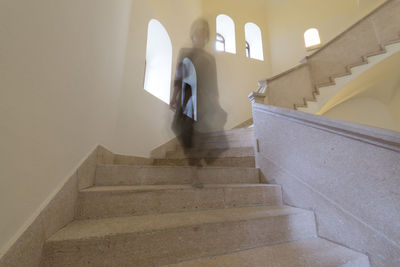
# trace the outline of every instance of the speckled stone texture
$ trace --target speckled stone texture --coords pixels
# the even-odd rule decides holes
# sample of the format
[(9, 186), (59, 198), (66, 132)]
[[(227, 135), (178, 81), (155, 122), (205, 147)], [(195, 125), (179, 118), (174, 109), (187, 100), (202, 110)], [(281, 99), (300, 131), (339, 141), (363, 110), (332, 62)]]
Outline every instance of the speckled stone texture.
[(97, 165), (96, 180), (95, 184), (99, 186), (106, 185), (144, 185), (183, 184), (191, 184), (194, 175), (197, 175), (200, 181), (205, 184), (256, 184), (260, 182), (259, 170), (254, 168), (224, 167), (207, 167), (201, 168), (186, 166), (188, 167), (176, 166), (132, 166), (126, 165), (122, 166), (112, 165)]
[(281, 205), (281, 190), (279, 186), (275, 185), (266, 185), (262, 184), (254, 185), (244, 185), (206, 185), (201, 189), (196, 189), (189, 185), (178, 185), (118, 186), (110, 186), (94, 187), (81, 191), (78, 199), (77, 218), (94, 218), (123, 216), (185, 211), (212, 209), (220, 209), (234, 207), (239, 207), (263, 205)]
[(360, 253), (355, 252), (333, 244), (322, 239), (310, 239), (308, 240), (286, 243), (273, 246), (263, 247), (251, 249), (224, 255), (183, 262), (178, 264), (166, 265), (169, 267), (239, 267), (245, 266), (258, 267), (284, 267), (288, 266), (293, 267), (322, 267), (355, 266), (353, 267), (369, 266), (368, 257)]
[(253, 144), (249, 147), (240, 147), (224, 149), (209, 149), (195, 150), (185, 153), (181, 150), (168, 152), (166, 154), (166, 158), (175, 159), (180, 159), (188, 157), (193, 158), (199, 158), (203, 157), (214, 158), (221, 157), (225, 158), (230, 157), (254, 157), (254, 151)]
[(99, 146), (86, 158), (73, 174), (69, 177), (64, 185), (56, 195), (51, 199), (47, 205), (32, 222), (0, 260), (0, 267), (28, 267), (39, 266), (41, 258), (42, 248), (45, 241), (47, 239), (60, 229), (69, 223), (74, 220), (79, 189), (86, 188), (94, 184), (95, 174), (97, 164), (109, 164), (113, 163), (113, 154), (103, 147)]
[[(248, 163), (247, 151), (254, 154), (254, 149), (249, 149), (248, 143), (254, 143), (253, 130), (239, 130), (209, 134), (217, 139), (224, 134), (237, 139), (234, 151), (238, 152), (233, 163), (230, 155), (219, 154), (219, 167), (152, 166), (149, 159), (115, 155), (103, 147), (92, 153), (48, 207), (31, 226), (10, 255), (2, 259), (0, 266), (40, 266), (67, 266), (157, 266), (185, 262), (207, 266), (230, 264), (239, 257), (243, 263), (249, 262), (255, 266), (269, 255), (278, 255), (274, 259), (277, 265), (291, 263), (332, 266), (368, 266), (368, 260), (365, 255), (317, 238), (315, 219), (313, 211), (282, 205), (282, 190), (281, 186), (261, 183), (260, 171), (254, 167), (254, 156), (250, 156), (253, 167), (238, 167), (239, 163)], [(202, 186), (192, 186), (195, 176)], [(173, 164), (173, 160), (187, 160), (187, 159), (165, 159)], [(191, 261), (203, 257), (204, 262)], [(211, 255), (220, 255), (210, 261)], [(251, 138), (242, 142), (239, 138)], [(172, 151), (177, 151), (177, 147), (171, 147)], [(248, 255), (255, 255), (250, 260)]]
[(316, 237), (313, 212), (282, 206), (260, 207), (177, 213), (157, 215), (136, 216), (86, 221), (77, 221), (70, 224), (48, 240), (44, 248), (44, 266), (126, 266), (128, 262), (130, 266), (150, 266), (171, 263), (191, 258), (223, 253), (251, 247), (307, 238)]
[[(257, 247), (264, 247), (265, 251), (274, 251), (283, 255), (294, 253), (288, 261), (282, 257), (276, 259), (277, 264), (298, 261), (317, 265), (321, 263), (359, 263), (359, 266), (367, 266), (368, 260), (365, 256), (334, 244), (316, 239), (316, 226), (313, 212), (282, 205), (282, 190), (280, 186), (260, 183), (260, 171), (254, 167), (254, 156), (248, 157), (248, 153), (254, 154), (254, 149), (248, 147), (248, 143), (254, 143), (253, 130), (238, 130), (209, 134), (217, 140), (224, 134), (230, 135), (220, 140), (235, 139), (236, 148), (230, 148), (230, 154), (215, 153), (220, 157), (215, 159), (221, 167), (196, 167), (176, 166), (188, 161), (184, 158), (173, 158), (155, 159), (154, 164), (167, 163), (174, 166), (151, 166), (97, 164), (95, 186), (80, 190), (77, 207), (76, 220), (49, 238), (44, 247), (43, 266), (156, 266), (175, 263), (212, 255), (228, 254)], [(181, 151), (172, 146), (163, 154), (176, 157)], [(190, 186), (196, 176), (203, 187)], [(316, 249), (320, 245), (323, 255), (316, 254)], [(253, 167), (237, 167), (244, 163)], [(296, 242), (300, 240), (308, 240), (308, 243)], [(243, 137), (251, 140), (242, 141)]]
[(200, 181), (205, 184), (255, 184), (260, 182), (259, 170), (254, 168), (226, 167), (207, 167), (201, 168), (186, 166), (188, 167), (176, 166), (132, 166), (126, 165), (122, 166), (112, 165), (97, 165), (96, 180), (95, 184), (99, 186), (106, 185), (152, 185), (175, 184), (191, 184), (194, 175), (197, 175)]
[(255, 133), (261, 152), (256, 154), (257, 164), (268, 182), (282, 185), (284, 202), (294, 206), (313, 209), (316, 213), (319, 235), (368, 254), (373, 266), (400, 266), (400, 133), (380, 129), (269, 106), (254, 104), (253, 111), (255, 126)]
[(268, 85), (266, 103), (272, 105), (288, 108), (293, 108), (293, 104), (303, 104), (303, 98), (311, 98), (313, 97), (312, 93), (314, 89), (312, 85), (312, 80), (310, 72), (310, 68), (308, 64), (304, 64), (296, 68), (292, 71), (290, 71), (277, 78), (273, 78), (270, 80), (268, 80)]
[[(255, 167), (255, 157), (253, 156), (249, 156), (247, 157), (228, 157), (214, 158), (210, 158), (206, 157), (206, 160), (207, 166), (216, 167), (224, 166), (227, 167)], [(157, 166), (189, 166), (191, 165), (188, 159), (182, 158), (164, 158), (162, 159), (154, 159), (154, 163), (153, 164)]]

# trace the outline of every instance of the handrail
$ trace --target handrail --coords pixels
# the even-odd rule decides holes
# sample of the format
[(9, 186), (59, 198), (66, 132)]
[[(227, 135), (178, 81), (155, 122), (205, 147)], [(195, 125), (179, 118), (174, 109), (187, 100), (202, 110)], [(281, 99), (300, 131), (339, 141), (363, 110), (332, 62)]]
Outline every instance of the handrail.
[(258, 103), (253, 103), (253, 109), (265, 113), (304, 125), (330, 132), (366, 143), (370, 144), (394, 151), (399, 152), (400, 154), (400, 132), (393, 131), (344, 121), (340, 120), (297, 111)]
[(341, 37), (348, 32), (353, 29), (361, 23), (369, 18), (377, 12), (379, 11), (385, 6), (393, 0), (387, 0), (387, 1), (383, 3), (366, 15), (352, 25), (332, 39), (323, 45), (317, 50), (310, 55), (309, 55), (304, 58), (309, 59), (311, 58), (323, 50)]
[(318, 54), (320, 52), (328, 47), (337, 40), (345, 34), (370, 17), (380, 10), (385, 6), (395, 0), (387, 0), (387, 1), (383, 3), (379, 6), (366, 15), (358, 21), (332, 39), (326, 43), (313, 53), (312, 54), (307, 56), (302, 59), (301, 64), (299, 64), (283, 72), (273, 76), (269, 78), (264, 79), (264, 80), (271, 81), (283, 76), (300, 68), (307, 64), (307, 60)]

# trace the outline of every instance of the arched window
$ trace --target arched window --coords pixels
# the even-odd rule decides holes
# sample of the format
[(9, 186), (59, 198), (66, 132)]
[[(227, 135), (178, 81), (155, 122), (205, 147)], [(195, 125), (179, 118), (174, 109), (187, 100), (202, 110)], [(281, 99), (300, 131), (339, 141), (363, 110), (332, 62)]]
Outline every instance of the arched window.
[(168, 104), (170, 100), (171, 70), (172, 72), (172, 44), (167, 31), (158, 20), (152, 19), (148, 25), (147, 45), (146, 52), (146, 67), (145, 74), (144, 89), (161, 100)]
[[(246, 23), (245, 27), (246, 49), (246, 56), (248, 53), (248, 57), (260, 60), (264, 60), (263, 53), (263, 48), (261, 31), (259, 27), (256, 24), (252, 23)], [(249, 48), (247, 50), (247, 46), (248, 44)]]
[(219, 45), (218, 44), (218, 38), (222, 38), (225, 42), (225, 52), (234, 53), (236, 53), (236, 49), (235, 30), (235, 26), (234, 22), (229, 16), (221, 14), (217, 16), (216, 23), (217, 41), (216, 45), (217, 51), (221, 51), (222, 50), (218, 50)]
[(311, 48), (317, 46), (321, 44), (319, 33), (317, 29), (313, 28), (310, 29), (309, 29), (304, 33), (304, 37), (305, 43), (306, 48)]

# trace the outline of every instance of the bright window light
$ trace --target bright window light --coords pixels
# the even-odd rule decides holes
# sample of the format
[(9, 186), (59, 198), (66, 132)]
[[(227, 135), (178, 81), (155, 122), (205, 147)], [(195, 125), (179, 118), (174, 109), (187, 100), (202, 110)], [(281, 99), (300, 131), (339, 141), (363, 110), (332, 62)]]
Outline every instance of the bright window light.
[(217, 34), (216, 39), (216, 47), (215, 45), (216, 50), (221, 52), (225, 52), (225, 39), (221, 34)]
[(245, 36), (247, 44), (248, 44), (249, 48), (246, 47), (246, 52), (249, 56), (248, 57), (260, 60), (264, 60), (263, 53), (263, 48), (261, 31), (259, 27), (256, 24), (252, 23), (246, 23), (245, 28)]
[[(234, 22), (229, 16), (221, 14), (217, 16), (216, 23), (216, 28), (217, 36), (219, 35), (223, 37), (225, 41), (225, 52), (234, 53), (235, 55), (236, 51), (235, 29), (235, 25)], [(222, 45), (218, 44), (218, 38), (217, 40), (216, 47), (217, 51), (222, 51), (218, 49), (222, 49)]]
[(312, 29), (308, 29), (305, 33), (304, 36), (306, 48), (312, 47), (317, 45), (321, 44), (319, 33), (317, 29), (313, 28), (310, 28)]
[(146, 65), (144, 89), (164, 102), (169, 104), (170, 100), (171, 70), (172, 72), (172, 44), (167, 31), (158, 20), (153, 19), (149, 22), (148, 29), (146, 57)]

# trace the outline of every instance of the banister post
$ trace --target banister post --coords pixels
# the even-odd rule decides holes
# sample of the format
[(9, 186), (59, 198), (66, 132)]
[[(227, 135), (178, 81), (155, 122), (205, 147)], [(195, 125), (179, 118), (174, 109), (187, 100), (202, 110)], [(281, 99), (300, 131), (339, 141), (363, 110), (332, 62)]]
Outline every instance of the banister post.
[(264, 104), (265, 99), (266, 95), (267, 84), (267, 80), (262, 80), (258, 82), (259, 87), (258, 88), (258, 89), (252, 92), (248, 95), (248, 97), (252, 103), (259, 103)]

